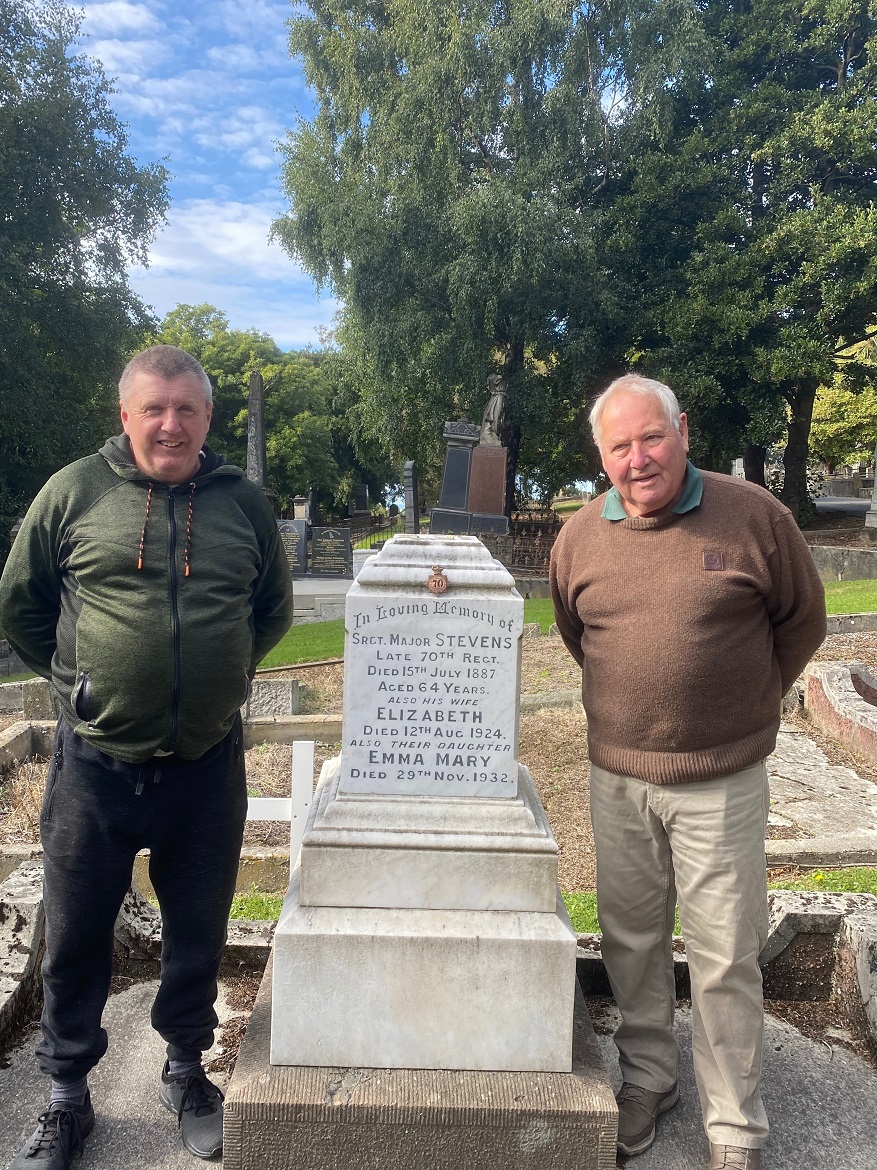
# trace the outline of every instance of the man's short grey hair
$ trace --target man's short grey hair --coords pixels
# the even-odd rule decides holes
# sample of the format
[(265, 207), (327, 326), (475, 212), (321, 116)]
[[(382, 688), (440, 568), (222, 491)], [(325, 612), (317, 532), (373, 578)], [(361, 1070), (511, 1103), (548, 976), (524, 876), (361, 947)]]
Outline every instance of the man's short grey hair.
[(640, 396), (652, 396), (659, 401), (667, 419), (676, 429), (680, 431), (681, 411), (677, 398), (669, 386), (656, 380), (633, 374), (628, 374), (614, 380), (597, 398), (590, 412), (589, 419), (595, 444), (600, 448), (602, 437), (602, 417), (607, 403), (616, 393), (623, 392)]
[(155, 345), (144, 350), (133, 357), (125, 367), (119, 381), (119, 400), (123, 403), (130, 392), (132, 379), (139, 373), (154, 374), (169, 381), (181, 376), (192, 376), (198, 379), (203, 389), (206, 402), (212, 402), (212, 388), (209, 378), (200, 363), (191, 355), (178, 347), (169, 345)]

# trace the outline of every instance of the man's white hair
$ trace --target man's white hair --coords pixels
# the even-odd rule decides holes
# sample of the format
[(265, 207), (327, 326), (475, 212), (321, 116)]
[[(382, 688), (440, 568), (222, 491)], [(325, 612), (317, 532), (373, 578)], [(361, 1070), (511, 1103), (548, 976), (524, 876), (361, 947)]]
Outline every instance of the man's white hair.
[(659, 401), (667, 419), (676, 429), (680, 431), (681, 411), (677, 398), (671, 389), (664, 383), (635, 374), (628, 374), (614, 380), (597, 398), (590, 412), (589, 419), (595, 444), (601, 449), (602, 431), (602, 417), (608, 401), (617, 393), (623, 392), (640, 396), (652, 396)]

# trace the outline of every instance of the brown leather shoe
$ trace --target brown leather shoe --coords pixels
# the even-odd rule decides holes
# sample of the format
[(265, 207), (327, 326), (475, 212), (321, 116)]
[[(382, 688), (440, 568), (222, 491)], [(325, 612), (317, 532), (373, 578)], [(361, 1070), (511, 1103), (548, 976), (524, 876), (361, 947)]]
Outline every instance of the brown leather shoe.
[(644, 1152), (653, 1142), (655, 1137), (655, 1126), (657, 1117), (673, 1108), (680, 1098), (677, 1083), (665, 1092), (654, 1092), (625, 1081), (616, 1097), (619, 1113), (617, 1146), (620, 1152), (628, 1157)]
[(757, 1148), (746, 1148), (734, 1146), (718, 1145), (710, 1145), (709, 1170), (760, 1170), (761, 1164), (761, 1151)]

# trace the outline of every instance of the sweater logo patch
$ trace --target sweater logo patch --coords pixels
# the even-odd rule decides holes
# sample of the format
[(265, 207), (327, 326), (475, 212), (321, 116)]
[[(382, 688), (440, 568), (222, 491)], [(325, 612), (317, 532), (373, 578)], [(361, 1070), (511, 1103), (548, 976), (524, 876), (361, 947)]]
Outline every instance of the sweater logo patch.
[(703, 556), (703, 565), (705, 570), (710, 571), (719, 571), (724, 570), (725, 566), (722, 552), (712, 551), (704, 551)]

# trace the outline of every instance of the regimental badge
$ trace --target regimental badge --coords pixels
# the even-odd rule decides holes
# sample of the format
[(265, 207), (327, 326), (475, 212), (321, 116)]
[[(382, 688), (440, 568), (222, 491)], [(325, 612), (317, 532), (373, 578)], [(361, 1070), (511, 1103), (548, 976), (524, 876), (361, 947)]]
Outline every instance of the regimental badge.
[(428, 590), (434, 595), (441, 595), (447, 591), (449, 583), (442, 566), (433, 566), (432, 574), (428, 579), (426, 583)]
[(708, 571), (722, 571), (725, 567), (723, 554), (718, 551), (704, 551), (703, 556), (703, 561), (704, 569)]

